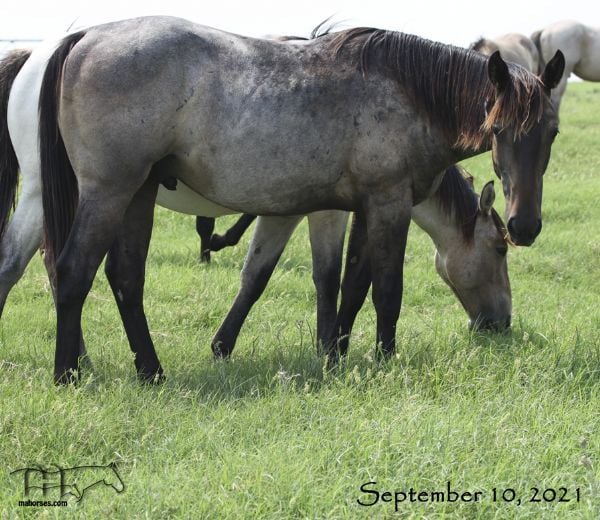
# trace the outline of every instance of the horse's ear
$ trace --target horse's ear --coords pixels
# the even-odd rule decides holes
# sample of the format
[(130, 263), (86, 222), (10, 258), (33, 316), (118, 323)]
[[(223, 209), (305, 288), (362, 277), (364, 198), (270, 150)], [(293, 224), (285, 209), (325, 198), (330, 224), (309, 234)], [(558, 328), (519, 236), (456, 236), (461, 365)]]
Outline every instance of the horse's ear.
[(560, 81), (563, 75), (565, 67), (565, 57), (561, 50), (557, 50), (554, 56), (547, 64), (541, 76), (541, 80), (545, 87), (550, 90), (556, 87)]
[(490, 80), (494, 85), (498, 91), (503, 91), (510, 80), (510, 75), (507, 64), (502, 58), (499, 51), (495, 51), (488, 59), (488, 75)]
[(482, 214), (490, 216), (495, 199), (495, 195), (494, 182), (493, 180), (485, 184), (482, 190), (479, 201), (479, 209)]

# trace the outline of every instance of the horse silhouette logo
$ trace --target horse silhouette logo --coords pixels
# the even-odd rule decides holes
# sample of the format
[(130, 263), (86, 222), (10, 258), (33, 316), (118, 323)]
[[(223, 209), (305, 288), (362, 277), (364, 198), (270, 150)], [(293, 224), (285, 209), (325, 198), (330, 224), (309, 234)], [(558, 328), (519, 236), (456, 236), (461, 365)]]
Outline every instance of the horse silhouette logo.
[(68, 468), (63, 468), (57, 465), (52, 468), (43, 467), (39, 465), (14, 470), (9, 474), (23, 473), (25, 496), (29, 497), (31, 492), (40, 491), (45, 498), (50, 492), (58, 491), (60, 499), (65, 499), (70, 496), (74, 497), (76, 502), (80, 501), (88, 490), (101, 484), (111, 487), (119, 494), (125, 490), (125, 485), (119, 474), (115, 462), (107, 465), (87, 465)]

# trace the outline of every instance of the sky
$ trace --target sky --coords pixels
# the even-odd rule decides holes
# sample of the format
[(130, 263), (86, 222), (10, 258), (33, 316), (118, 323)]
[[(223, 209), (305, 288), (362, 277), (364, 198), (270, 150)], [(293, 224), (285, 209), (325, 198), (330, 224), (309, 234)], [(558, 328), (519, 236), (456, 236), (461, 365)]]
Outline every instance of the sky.
[[(442, 1), (420, 0), (257, 0), (253, 1), (229, 0), (143, 0), (103, 0), (92, 2), (65, 0), (2, 0), (0, 8), (0, 40), (27, 39), (43, 39), (60, 35), (72, 27), (83, 27), (113, 20), (143, 15), (173, 15), (189, 19), (202, 24), (250, 36), (261, 36), (269, 34), (289, 34), (306, 37), (315, 25), (330, 16), (348, 26), (369, 26), (412, 33), (442, 42), (465, 46), (482, 36), (494, 37), (509, 32), (519, 32), (527, 35), (553, 22), (565, 19), (573, 19), (595, 26), (600, 26), (600, 0), (511, 0), (489, 1), (446, 0)], [(11, 44), (0, 42), (0, 52)]]

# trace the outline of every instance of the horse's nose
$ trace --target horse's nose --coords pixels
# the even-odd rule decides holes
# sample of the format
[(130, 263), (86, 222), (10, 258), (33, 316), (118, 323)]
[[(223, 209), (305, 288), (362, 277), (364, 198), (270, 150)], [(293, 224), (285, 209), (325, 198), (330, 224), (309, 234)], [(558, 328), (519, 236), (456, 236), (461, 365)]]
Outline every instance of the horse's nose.
[(476, 320), (469, 320), (469, 330), (483, 331), (487, 330), (492, 331), (500, 331), (505, 330), (511, 327), (511, 317), (512, 316), (508, 315), (503, 318), (498, 319), (487, 317), (480, 317)]
[(512, 217), (508, 220), (507, 229), (514, 244), (524, 246), (528, 246), (532, 244), (541, 231), (542, 227), (542, 222), (540, 218), (528, 222), (524, 219), (520, 219), (516, 217)]

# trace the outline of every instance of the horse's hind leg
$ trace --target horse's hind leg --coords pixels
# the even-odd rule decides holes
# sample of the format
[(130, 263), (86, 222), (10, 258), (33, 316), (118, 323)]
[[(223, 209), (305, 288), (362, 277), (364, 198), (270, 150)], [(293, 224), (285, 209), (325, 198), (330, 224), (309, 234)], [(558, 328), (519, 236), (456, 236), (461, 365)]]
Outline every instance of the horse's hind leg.
[(317, 294), (317, 352), (322, 353), (329, 349), (337, 313), (337, 305), (340, 283), (343, 248), (345, 232), (348, 218), (348, 212), (333, 210), (312, 213), (308, 215), (309, 234), (311, 245), (313, 268), (313, 279)]
[(252, 306), (256, 302), (263, 292), (282, 252), (296, 226), (302, 217), (295, 216), (293, 217), (259, 217), (247, 254), (241, 276), (241, 285), (231, 308), (214, 337), (212, 341), (212, 349), (215, 357), (222, 358), (230, 356), (242, 325)]
[(42, 237), (43, 221), (42, 199), (38, 184), (32, 187), (28, 179), (24, 178), (22, 191), (15, 211), (1, 240), (0, 247), (0, 316), (1, 316), (6, 300), (11, 289), (23, 275), (25, 269), (40, 246)]
[[(80, 368), (92, 371), (93, 365), (86, 349), (82, 331), (80, 327), (79, 336), (79, 344), (78, 355)], [(44, 255), (44, 263), (47, 271), (55, 307), (56, 308), (57, 301), (56, 280), (56, 267), (49, 259), (49, 255)]]
[[(43, 205), (41, 192), (39, 168), (36, 162), (32, 163), (30, 155), (25, 155), (23, 162), (24, 167), (22, 173), (22, 190), (14, 213), (0, 242), (0, 318), (1, 316), (9, 293), (16, 283), (21, 279), (27, 266), (36, 252), (41, 247), (43, 224)], [(56, 304), (55, 279), (54, 267), (45, 261), (54, 300)], [(79, 348), (79, 357), (83, 359), (87, 369), (92, 367), (91, 362), (87, 354), (84, 343), (81, 336)]]
[(154, 207), (158, 186), (154, 181), (148, 180), (137, 193), (128, 208), (116, 239), (109, 251), (105, 267), (105, 271), (115, 297), (131, 348), (135, 355), (135, 365), (139, 378), (144, 381), (156, 382), (162, 379), (163, 372), (149, 332), (143, 305), (143, 294), (145, 275), (145, 264), (152, 231)]
[(233, 226), (229, 229), (228, 229), (224, 235), (213, 234), (210, 240), (210, 250), (215, 251), (219, 251), (225, 247), (237, 245), (242, 236), (251, 224), (256, 218), (256, 216), (247, 214), (243, 214)]
[(348, 349), (349, 339), (355, 319), (365, 300), (371, 281), (370, 259), (368, 254), (366, 221), (363, 213), (355, 213), (353, 217), (351, 231), (346, 256), (346, 260), (342, 285), (340, 306), (334, 328), (334, 339), (328, 353), (334, 362), (339, 355), (346, 355)]
[(196, 230), (200, 238), (200, 262), (210, 263), (210, 254), (211, 250), (210, 245), (215, 225), (215, 218), (198, 216), (196, 218)]
[(54, 378), (56, 383), (68, 383), (76, 379), (80, 338), (82, 308), (100, 263), (115, 239), (125, 213), (137, 189), (117, 185), (113, 183), (97, 188), (81, 187), (79, 202), (72, 227), (65, 245), (56, 263), (57, 289), (56, 303), (57, 311), (57, 325)]

